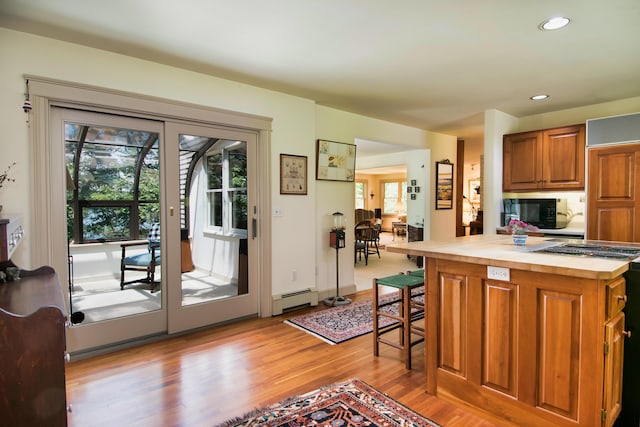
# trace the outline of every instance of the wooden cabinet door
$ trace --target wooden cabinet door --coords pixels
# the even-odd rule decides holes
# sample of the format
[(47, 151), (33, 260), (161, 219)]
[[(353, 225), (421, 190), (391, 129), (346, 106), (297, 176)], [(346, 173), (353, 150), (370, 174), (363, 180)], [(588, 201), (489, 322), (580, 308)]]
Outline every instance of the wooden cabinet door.
[(590, 148), (588, 153), (589, 173), (587, 196), (587, 239), (629, 242), (640, 242), (640, 143)]
[(554, 413), (574, 420), (578, 419), (580, 392), (580, 372), (581, 358), (580, 343), (582, 336), (581, 325), (582, 295), (555, 291), (544, 289), (539, 289), (537, 310), (538, 328), (540, 335), (537, 353), (538, 370), (537, 387), (537, 406)]
[(542, 185), (545, 190), (583, 190), (585, 183), (585, 125), (577, 125), (543, 131), (543, 181)]
[(605, 325), (605, 361), (604, 384), (603, 407), (604, 411), (603, 418), (603, 427), (608, 427), (612, 426), (621, 411), (622, 393), (622, 376), (624, 349), (624, 333), (625, 316), (623, 312), (620, 312)]
[(503, 191), (569, 190), (583, 190), (585, 185), (585, 125), (580, 124), (565, 127), (505, 135), (503, 139)]
[(542, 135), (539, 131), (534, 131), (509, 135), (505, 135), (503, 141), (503, 191), (533, 190), (540, 189), (542, 185), (542, 150), (543, 146)]

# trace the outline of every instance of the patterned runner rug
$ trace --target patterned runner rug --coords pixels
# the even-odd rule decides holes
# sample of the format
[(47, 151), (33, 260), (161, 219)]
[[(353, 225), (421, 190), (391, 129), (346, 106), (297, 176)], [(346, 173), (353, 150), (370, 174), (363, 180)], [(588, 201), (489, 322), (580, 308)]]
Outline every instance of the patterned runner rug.
[(218, 427), (250, 427), (267, 426), (271, 427), (300, 426), (351, 426), (392, 427), (397, 426), (426, 427), (440, 427), (438, 424), (420, 415), (356, 378), (346, 382), (331, 385), (253, 412), (243, 417), (223, 423)]
[[(373, 309), (372, 300), (363, 300), (344, 306), (334, 307), (290, 318), (284, 321), (284, 323), (300, 329), (317, 337), (330, 344), (334, 345), (369, 333), (373, 332)], [(389, 301), (397, 300), (397, 295), (393, 293), (384, 295), (380, 298), (381, 303)], [(379, 327), (390, 325), (396, 321), (382, 316), (379, 321)], [(384, 311), (398, 313), (399, 308), (397, 303), (383, 308)], [(424, 293), (424, 287), (414, 289), (413, 293), (420, 296), (415, 297), (424, 300), (424, 296), (419, 294)]]

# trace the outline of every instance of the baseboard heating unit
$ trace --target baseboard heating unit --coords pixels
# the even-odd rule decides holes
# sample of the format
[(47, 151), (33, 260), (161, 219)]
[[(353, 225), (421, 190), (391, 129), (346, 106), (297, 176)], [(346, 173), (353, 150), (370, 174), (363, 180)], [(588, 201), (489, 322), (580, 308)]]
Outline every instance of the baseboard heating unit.
[(274, 316), (282, 314), (284, 312), (289, 311), (306, 306), (316, 306), (318, 303), (318, 293), (315, 289), (310, 288), (293, 292), (276, 295), (272, 296), (272, 315)]

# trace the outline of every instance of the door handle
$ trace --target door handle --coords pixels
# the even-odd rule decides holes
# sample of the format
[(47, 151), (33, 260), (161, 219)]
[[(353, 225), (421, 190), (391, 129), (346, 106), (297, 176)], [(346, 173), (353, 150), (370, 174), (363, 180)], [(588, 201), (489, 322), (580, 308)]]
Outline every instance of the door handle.
[(257, 235), (257, 220), (256, 218), (252, 218), (252, 239), (256, 239)]

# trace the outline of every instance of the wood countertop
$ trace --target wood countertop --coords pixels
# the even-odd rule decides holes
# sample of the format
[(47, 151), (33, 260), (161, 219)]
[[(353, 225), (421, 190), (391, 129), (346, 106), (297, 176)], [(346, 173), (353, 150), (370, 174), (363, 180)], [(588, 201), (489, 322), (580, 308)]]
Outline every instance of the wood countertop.
[(436, 241), (432, 240), (415, 242), (390, 244), (386, 246), (387, 251), (430, 258), (443, 259), (530, 271), (593, 279), (601, 279), (606, 280), (616, 278), (628, 270), (629, 266), (629, 260), (616, 260), (612, 259), (532, 252), (548, 243), (553, 238), (528, 236), (526, 246), (514, 246), (511, 235), (474, 235), (459, 237), (446, 241)]

